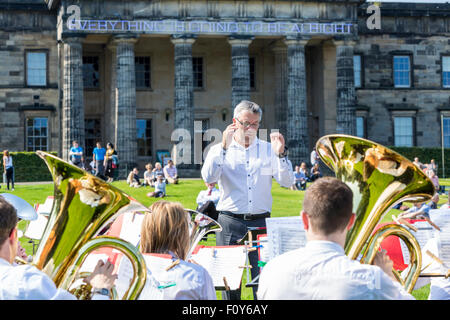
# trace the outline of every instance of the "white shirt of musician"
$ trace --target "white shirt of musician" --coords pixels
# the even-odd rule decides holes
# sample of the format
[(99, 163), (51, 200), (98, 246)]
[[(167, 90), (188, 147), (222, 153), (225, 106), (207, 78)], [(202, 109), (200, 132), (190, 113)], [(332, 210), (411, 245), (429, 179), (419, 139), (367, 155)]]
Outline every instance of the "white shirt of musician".
[[(30, 265), (12, 265), (7, 261), (1, 258), (0, 259), (0, 300), (76, 300), (76, 297), (67, 291), (56, 287), (53, 281), (46, 274), (35, 267)], [(98, 294), (94, 294), (91, 300), (110, 300), (107, 296)]]
[(69, 293), (68, 291), (56, 288), (54, 283), (46, 274), (34, 267), (29, 265), (12, 265), (7, 261), (1, 258), (0, 259), (0, 300), (76, 300), (76, 297)]
[(201, 171), (202, 177), (205, 182), (210, 183), (217, 182), (219, 187), (220, 195), (220, 199), (217, 206), (217, 211), (230, 211), (234, 213), (244, 213), (259, 214), (271, 211), (272, 203), (271, 187), (273, 177), (283, 187), (290, 188), (294, 183), (294, 178), (292, 164), (287, 158), (279, 158), (272, 149), (271, 145), (269, 142), (255, 138), (252, 144), (247, 148), (245, 148), (233, 140), (226, 152), (219, 143), (210, 148)]
[(330, 241), (308, 241), (305, 247), (287, 252), (271, 260), (263, 267), (259, 282), (258, 299), (265, 300), (275, 299), (292, 300), (381, 300), (389, 299), (402, 300), (414, 300), (413, 296), (407, 293), (400, 284), (389, 277), (377, 266), (362, 264), (357, 261), (349, 259), (340, 245)]
[(141, 300), (216, 300), (216, 294), (212, 279), (207, 270), (199, 265), (182, 260), (168, 271), (166, 271), (167, 266), (172, 264), (172, 256), (168, 255), (150, 254), (145, 254), (144, 257), (147, 267), (147, 279), (144, 287), (138, 299)]

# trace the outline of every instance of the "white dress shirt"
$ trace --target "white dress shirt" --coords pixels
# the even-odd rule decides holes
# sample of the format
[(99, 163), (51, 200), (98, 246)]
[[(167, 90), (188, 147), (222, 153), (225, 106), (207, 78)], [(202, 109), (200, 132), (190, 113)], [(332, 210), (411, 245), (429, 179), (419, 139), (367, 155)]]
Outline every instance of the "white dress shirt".
[(308, 241), (305, 247), (287, 252), (271, 260), (263, 267), (259, 282), (258, 299), (265, 300), (276, 299), (292, 300), (296, 299), (311, 300), (348, 300), (415, 299), (412, 295), (408, 294), (398, 282), (394, 281), (377, 266), (362, 264), (357, 261), (349, 259), (340, 245), (334, 242), (326, 241)]
[(201, 206), (208, 201), (213, 201), (216, 207), (220, 198), (220, 193), (218, 189), (217, 188), (213, 188), (211, 191), (211, 195), (208, 195), (209, 190), (204, 190), (200, 191), (198, 195), (196, 200), (197, 204), (199, 207)]
[(283, 187), (290, 188), (294, 183), (292, 164), (287, 158), (279, 158), (274, 152), (269, 142), (255, 138), (251, 145), (247, 148), (245, 148), (233, 140), (227, 150), (223, 149), (220, 143), (213, 146), (208, 153), (201, 171), (203, 180), (207, 183), (218, 182), (220, 194), (220, 199), (217, 206), (217, 211), (229, 211), (235, 213), (244, 213), (259, 214), (271, 211), (272, 205), (272, 197), (271, 193), (272, 177)]
[(68, 291), (57, 288), (52, 280), (44, 273), (33, 266), (27, 265), (19, 265), (15, 266), (0, 257), (0, 300), (76, 300), (76, 297), (68, 292)]
[(199, 265), (180, 260), (179, 264), (166, 271), (167, 266), (171, 265), (174, 259), (169, 255), (161, 255), (145, 254), (144, 257), (147, 267), (147, 280), (138, 300), (216, 300), (216, 294), (212, 279), (206, 269)]

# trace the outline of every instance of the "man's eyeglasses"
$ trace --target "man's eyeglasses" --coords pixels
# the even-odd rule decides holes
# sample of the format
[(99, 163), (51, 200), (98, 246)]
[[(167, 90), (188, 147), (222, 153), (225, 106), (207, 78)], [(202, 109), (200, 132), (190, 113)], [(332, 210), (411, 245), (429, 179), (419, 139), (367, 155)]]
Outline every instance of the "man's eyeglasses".
[(245, 129), (250, 127), (257, 128), (259, 127), (259, 122), (253, 123), (246, 122), (242, 122), (238, 119), (236, 117), (236, 119)]

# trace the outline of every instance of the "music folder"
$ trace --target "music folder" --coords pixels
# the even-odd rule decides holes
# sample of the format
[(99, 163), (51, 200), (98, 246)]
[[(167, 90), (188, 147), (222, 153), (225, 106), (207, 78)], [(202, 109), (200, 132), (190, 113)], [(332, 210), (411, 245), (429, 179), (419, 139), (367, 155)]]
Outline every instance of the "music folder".
[[(243, 246), (240, 245), (236, 246), (201, 246), (196, 247), (190, 259), (192, 263), (196, 263), (204, 267), (211, 276), (216, 290), (235, 290), (239, 288), (241, 283), (245, 262), (246, 264), (246, 254)], [(224, 278), (225, 278), (228, 288), (225, 288)]]

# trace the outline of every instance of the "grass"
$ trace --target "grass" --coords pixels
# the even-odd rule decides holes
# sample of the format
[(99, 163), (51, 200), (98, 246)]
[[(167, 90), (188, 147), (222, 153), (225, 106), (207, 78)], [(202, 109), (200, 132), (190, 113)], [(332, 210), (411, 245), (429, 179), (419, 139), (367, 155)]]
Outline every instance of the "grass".
[[(298, 215), (301, 210), (304, 195), (304, 191), (294, 191), (283, 188), (274, 182), (272, 189), (273, 204), (272, 207), (272, 217), (294, 216)], [(180, 202), (186, 208), (196, 209), (196, 198), (198, 193), (205, 188), (202, 180), (188, 179), (182, 179), (180, 183), (176, 185), (167, 185), (167, 195), (164, 200)], [(33, 205), (37, 203), (44, 203), (47, 197), (53, 195), (53, 183), (39, 184), (24, 184), (16, 183), (14, 194), (24, 199)], [(117, 181), (112, 184), (133, 197), (145, 206), (149, 206), (160, 199), (147, 197), (146, 194), (154, 189), (148, 187), (138, 188), (130, 188), (125, 181)], [(246, 271), (243, 275), (242, 292), (242, 300), (253, 300), (252, 289), (245, 287), (246, 282)], [(414, 298), (421, 300), (426, 300), (429, 293), (429, 285), (413, 291)], [(32, 244), (28, 242), (28, 238), (20, 238), (21, 242), (28, 254), (32, 254)], [(392, 214), (396, 215), (401, 211), (393, 209), (385, 215), (381, 222), (390, 222)], [(207, 241), (200, 244), (215, 245), (215, 238), (214, 234), (210, 234)], [(450, 179), (441, 179), (443, 185), (450, 185)], [(441, 196), (439, 204), (447, 202), (447, 196)], [(26, 224), (23, 220), (19, 225), (22, 230), (26, 228)], [(3, 187), (0, 192), (6, 192), (5, 187)], [(218, 292), (218, 299), (222, 298)]]

